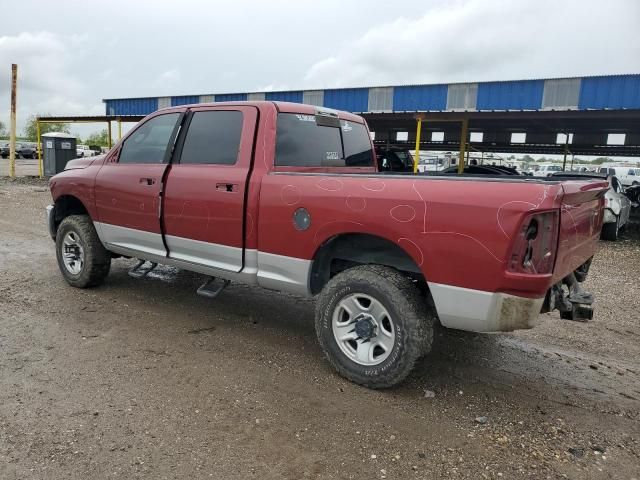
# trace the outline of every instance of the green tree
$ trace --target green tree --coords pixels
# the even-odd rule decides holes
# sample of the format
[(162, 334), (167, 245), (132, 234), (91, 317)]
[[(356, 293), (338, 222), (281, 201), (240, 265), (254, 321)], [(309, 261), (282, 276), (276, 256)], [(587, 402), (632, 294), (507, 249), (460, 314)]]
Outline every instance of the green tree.
[(600, 165), (604, 163), (612, 161), (611, 160), (611, 159), (607, 157), (598, 157), (590, 162), (590, 163), (598, 165)]
[[(31, 115), (27, 120), (25, 127), (23, 136), (26, 140), (33, 141), (37, 141), (37, 127), (36, 123), (37, 117), (36, 115)], [(54, 123), (40, 123), (40, 131), (41, 135), (45, 133), (52, 132), (61, 132), (70, 133), (70, 130), (68, 124), (58, 122)], [(48, 116), (46, 114), (41, 116)]]
[(94, 145), (106, 147), (109, 143), (108, 134), (108, 129), (104, 129), (99, 132), (95, 132), (91, 134), (85, 139), (84, 143), (88, 145)]
[(5, 125), (1, 120), (0, 122), (0, 137), (4, 137), (8, 135), (8, 133), (6, 129)]

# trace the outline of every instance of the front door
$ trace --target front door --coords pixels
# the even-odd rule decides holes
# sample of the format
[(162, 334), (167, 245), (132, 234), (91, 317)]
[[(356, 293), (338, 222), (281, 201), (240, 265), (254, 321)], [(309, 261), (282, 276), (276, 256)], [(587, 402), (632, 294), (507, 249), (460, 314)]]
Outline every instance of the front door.
[(185, 122), (185, 129), (176, 145), (176, 154), (167, 176), (164, 198), (163, 216), (165, 239), (169, 252), (168, 257), (224, 270), (238, 272), (243, 268), (244, 239), (245, 191), (252, 158), (254, 132), (256, 127), (257, 111), (256, 107), (226, 106), (222, 107), (197, 107), (192, 109)]
[(183, 112), (174, 112), (154, 116), (137, 126), (134, 132), (125, 139), (119, 150), (110, 156), (97, 174), (95, 190), (95, 196), (98, 218), (96, 228), (102, 240), (108, 248), (123, 253), (165, 256), (166, 252), (162, 238), (160, 220), (161, 195), (163, 188), (163, 179)]

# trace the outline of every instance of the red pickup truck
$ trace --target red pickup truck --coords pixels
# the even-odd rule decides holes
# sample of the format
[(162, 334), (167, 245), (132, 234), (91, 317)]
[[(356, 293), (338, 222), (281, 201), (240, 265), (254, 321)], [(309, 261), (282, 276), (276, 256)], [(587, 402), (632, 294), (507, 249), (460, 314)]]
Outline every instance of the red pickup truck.
[(378, 171), (367, 124), (357, 115), (299, 104), (272, 102), (241, 102), (182, 106), (160, 110), (146, 117), (106, 155), (73, 161), (49, 182), (54, 203), (47, 208), (49, 230), (55, 241), (59, 267), (68, 284), (81, 288), (99, 285), (109, 273), (111, 259), (120, 256), (140, 259), (130, 273), (140, 278), (161, 263), (210, 276), (197, 293), (214, 298), (231, 280), (317, 298), (315, 324), (320, 345), (337, 371), (355, 382), (374, 388), (393, 386), (408, 374), (418, 358), (430, 351), (435, 321), (449, 328), (483, 332), (506, 331), (533, 327), (542, 311), (559, 309), (563, 318), (591, 318), (593, 297), (580, 288), (595, 252), (603, 221), (603, 196), (609, 185), (601, 180), (559, 180), (521, 176), (384, 174)]

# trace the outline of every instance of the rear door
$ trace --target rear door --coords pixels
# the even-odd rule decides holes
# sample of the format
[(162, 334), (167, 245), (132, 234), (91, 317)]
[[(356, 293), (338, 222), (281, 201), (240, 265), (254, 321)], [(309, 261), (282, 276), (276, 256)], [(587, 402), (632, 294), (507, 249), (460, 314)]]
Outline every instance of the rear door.
[(191, 109), (177, 144), (175, 156), (167, 177), (163, 210), (164, 233), (169, 257), (238, 273), (243, 268), (245, 208), (247, 181), (251, 166), (254, 135), (257, 118), (257, 108), (247, 106), (226, 106), (222, 107), (199, 107)]
[(154, 116), (139, 125), (132, 134), (127, 137), (117, 152), (110, 156), (97, 174), (95, 190), (95, 197), (98, 216), (96, 227), (103, 242), (112, 249), (121, 253), (146, 254), (165, 256), (166, 252), (162, 239), (160, 220), (160, 197), (163, 187), (163, 178), (183, 113), (173, 112)]

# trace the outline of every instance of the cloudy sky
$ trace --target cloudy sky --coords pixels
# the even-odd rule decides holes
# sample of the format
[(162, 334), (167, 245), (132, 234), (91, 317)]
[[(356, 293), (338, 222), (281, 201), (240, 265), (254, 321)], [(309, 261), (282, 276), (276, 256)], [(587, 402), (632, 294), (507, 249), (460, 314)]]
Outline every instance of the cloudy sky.
[(281, 89), (494, 80), (624, 73), (640, 73), (640, 0), (417, 0), (373, 1), (344, 0), (196, 1), (54, 1), (12, 0), (10, 9), (2, 8), (4, 20), (0, 29), (0, 121), (8, 123), (10, 63), (19, 63), (19, 129), (30, 114), (39, 113), (82, 115), (104, 113), (102, 98), (216, 93)]

